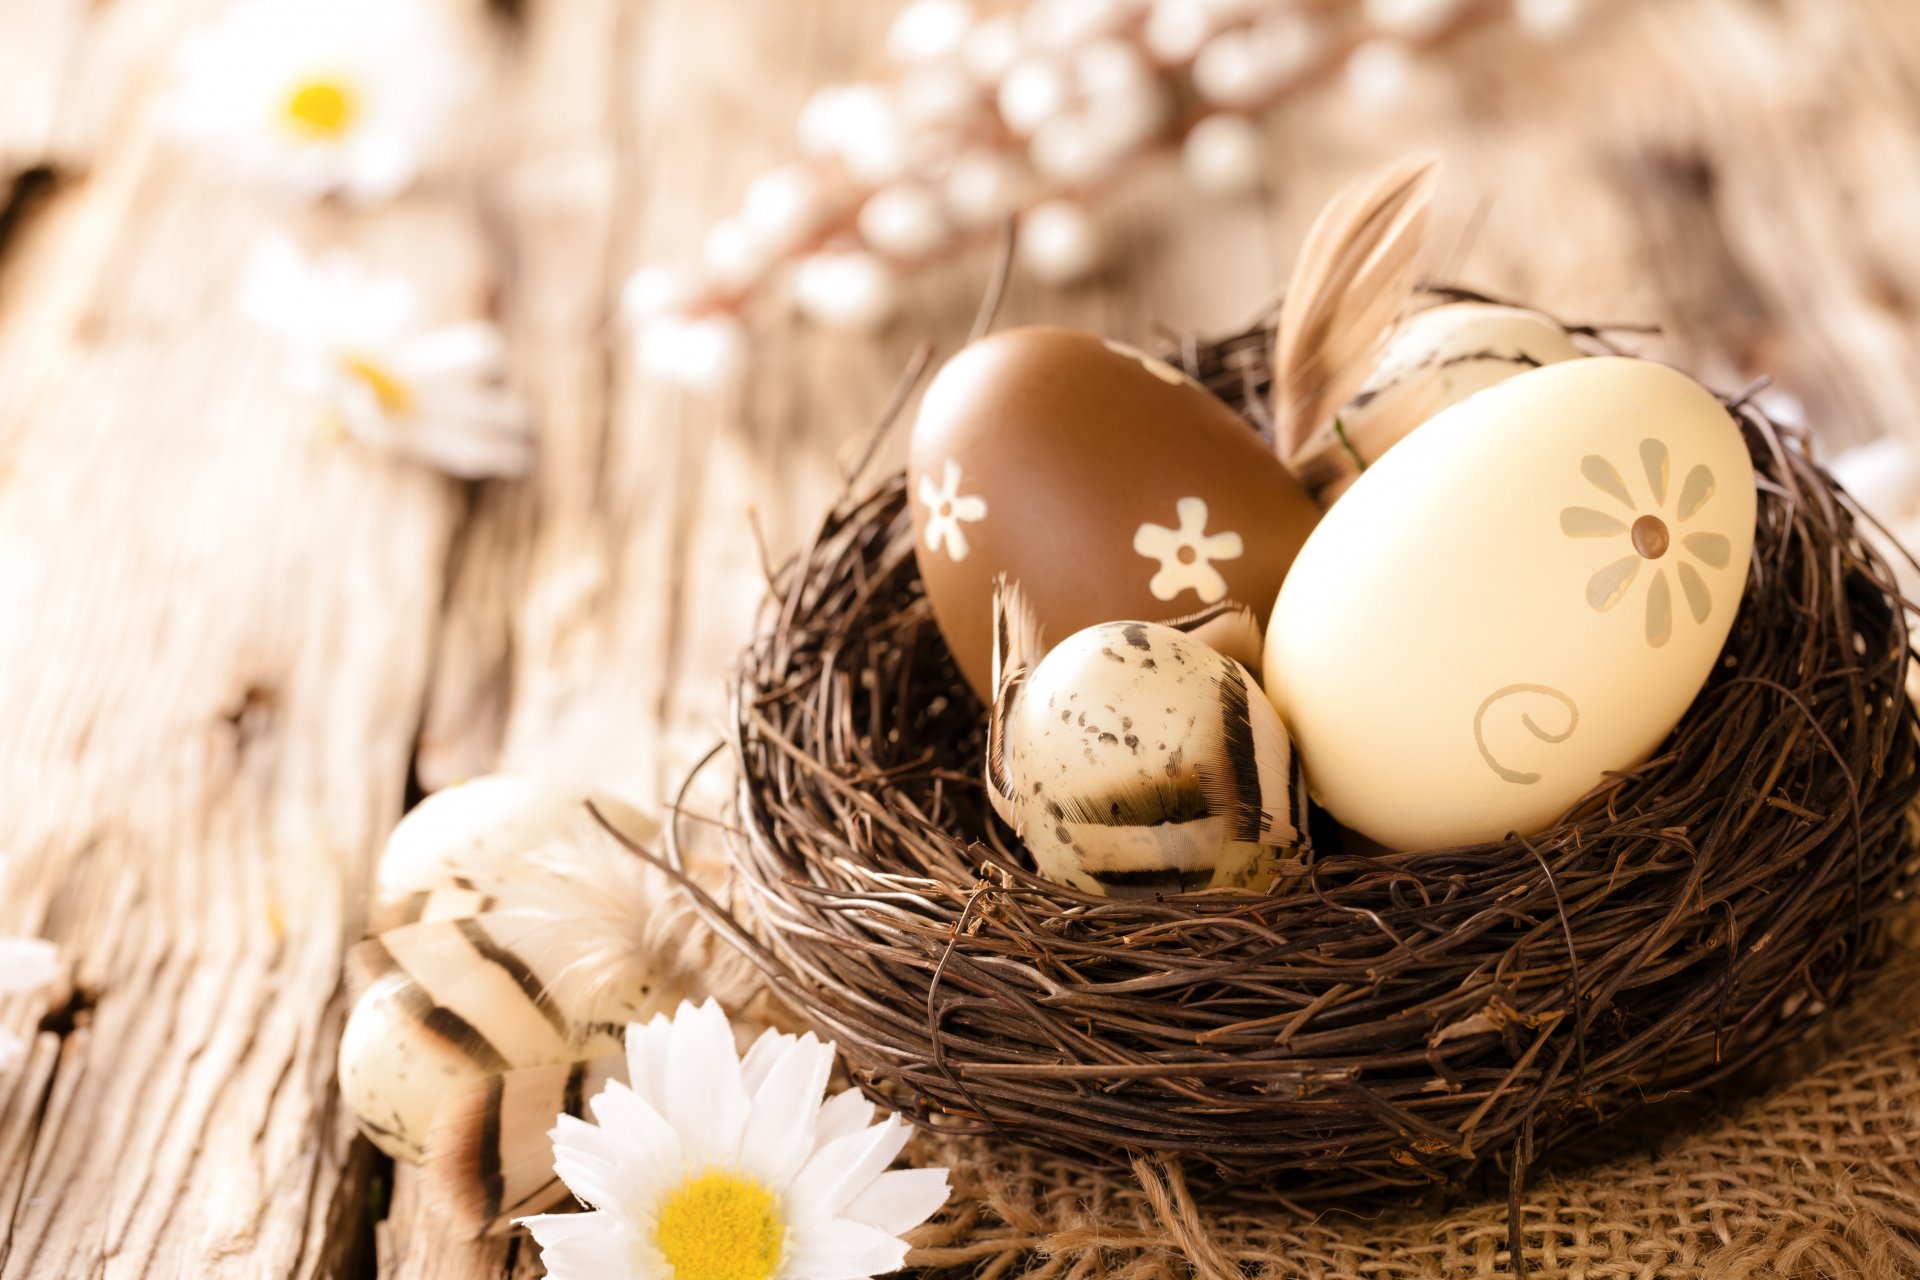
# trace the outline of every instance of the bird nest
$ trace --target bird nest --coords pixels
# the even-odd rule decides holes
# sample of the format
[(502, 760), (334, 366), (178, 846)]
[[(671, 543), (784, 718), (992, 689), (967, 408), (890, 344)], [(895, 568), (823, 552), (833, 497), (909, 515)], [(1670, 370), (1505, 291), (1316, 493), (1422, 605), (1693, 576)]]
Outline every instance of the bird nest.
[[(993, 1135), (1115, 1171), (1142, 1155), (1183, 1157), (1197, 1191), (1226, 1198), (1342, 1196), (1392, 1186), (1454, 1183), (1497, 1166), (1515, 1181), (1539, 1153), (1668, 1091), (1711, 1085), (1807, 1033), (1884, 950), (1885, 921), (1917, 873), (1908, 812), (1920, 784), (1916, 715), (1905, 694), (1909, 633), (1890, 571), (1861, 537), (1862, 514), (1811, 459), (1806, 440), (1742, 399), (1731, 400), (1759, 477), (1757, 528), (1746, 596), (1720, 666), (1655, 759), (1611, 777), (1550, 830), (1505, 842), (1399, 853), (1342, 849), (1338, 830), (1318, 828), (1312, 873), (1277, 895), (1207, 892), (1128, 900), (1089, 896), (1040, 877), (982, 789), (985, 711), (961, 679), (935, 624), (916, 569), (907, 496), (899, 476), (837, 504), (800, 555), (773, 575), (759, 633), (739, 661), (730, 724), (740, 819), (731, 915), (705, 908), (799, 1014), (836, 1040), (865, 1090), (930, 1128)], [(1260, 428), (1270, 380), (1267, 331), (1167, 353)]]

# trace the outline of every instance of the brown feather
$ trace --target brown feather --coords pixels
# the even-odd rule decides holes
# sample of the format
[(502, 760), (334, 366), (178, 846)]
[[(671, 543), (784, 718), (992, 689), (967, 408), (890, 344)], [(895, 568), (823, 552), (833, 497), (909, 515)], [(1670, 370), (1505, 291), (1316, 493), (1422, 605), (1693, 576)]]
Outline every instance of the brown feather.
[(1001, 576), (996, 578), (993, 613), (993, 651), (992, 660), (993, 692), (985, 767), (985, 777), (989, 800), (1003, 820), (1017, 827), (1018, 821), (1011, 804), (1014, 798), (1005, 755), (1007, 721), (1022, 685), (1046, 652), (1038, 622), (1020, 586)]
[(1414, 153), (1359, 178), (1337, 193), (1318, 216), (1303, 244), (1283, 302), (1276, 339), (1274, 414), (1277, 452), (1290, 464), (1364, 383), (1387, 333), (1405, 308), (1415, 282), (1415, 266), (1424, 245), (1440, 163), (1437, 156)]
[(1203, 610), (1164, 621), (1161, 625), (1186, 633), (1206, 644), (1220, 654), (1238, 663), (1258, 678), (1263, 663), (1264, 634), (1252, 609), (1231, 600), (1224, 600)]
[(476, 1237), (510, 1230), (514, 1218), (555, 1210), (567, 1204), (571, 1194), (554, 1173), (550, 1132), (560, 1114), (582, 1115), (585, 1101), (602, 1090), (610, 1079), (625, 1079), (625, 1057), (616, 1053), (585, 1062), (524, 1068), (471, 1082), (450, 1093), (441, 1106), (426, 1139), (423, 1163), (429, 1197), (443, 1208), (458, 1229)]

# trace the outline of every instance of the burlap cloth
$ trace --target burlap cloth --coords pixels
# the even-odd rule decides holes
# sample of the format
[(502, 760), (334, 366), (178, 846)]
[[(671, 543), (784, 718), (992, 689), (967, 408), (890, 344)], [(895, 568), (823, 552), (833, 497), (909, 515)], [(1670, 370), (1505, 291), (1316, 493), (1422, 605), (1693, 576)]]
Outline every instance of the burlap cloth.
[[(1547, 1280), (1608, 1277), (1845, 1278), (1920, 1277), (1920, 941), (1909, 918), (1884, 969), (1863, 982), (1817, 1037), (1772, 1067), (1769, 1079), (1666, 1105), (1619, 1138), (1634, 1153), (1580, 1163), (1578, 1151), (1532, 1179), (1521, 1205), (1526, 1273)], [(1352, 1212), (1221, 1214), (1195, 1206), (1176, 1168), (1142, 1164), (1137, 1180), (1099, 1178), (1030, 1153), (973, 1140), (926, 1138), (914, 1158), (950, 1167), (956, 1192), (944, 1219), (922, 1231), (913, 1262), (924, 1269), (983, 1277), (1131, 1280), (1239, 1277), (1362, 1280), (1511, 1276), (1504, 1196), (1442, 1210), (1373, 1204)]]

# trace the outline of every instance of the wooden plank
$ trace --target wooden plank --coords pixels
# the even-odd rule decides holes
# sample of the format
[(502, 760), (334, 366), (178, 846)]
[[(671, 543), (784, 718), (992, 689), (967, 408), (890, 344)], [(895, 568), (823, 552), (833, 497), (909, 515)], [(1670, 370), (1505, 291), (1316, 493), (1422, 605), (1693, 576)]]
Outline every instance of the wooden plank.
[[(304, 438), (265, 347), (228, 307), (237, 248), (286, 213), (241, 197), (160, 150), (141, 111), (186, 6), (151, 0), (92, 6), (9, 0), (0, 73), (0, 173), (45, 164), (71, 176), (0, 255), (0, 788), (0, 844), (18, 859), (0, 926), (45, 931), (73, 955), (82, 996), (75, 1025), (41, 1034), (26, 1065), (0, 1084), (0, 1275), (267, 1273), (457, 1277), (538, 1273), (526, 1242), (454, 1242), (403, 1168), (378, 1228), (384, 1170), (350, 1134), (331, 1093), (338, 955), (358, 929), (367, 863), (401, 805), (418, 723), (417, 776), (430, 787), (499, 765), (597, 784), (657, 805), (715, 736), (725, 668), (750, 627), (761, 575), (751, 510), (777, 558), (803, 539), (914, 346), (958, 344), (986, 278), (991, 252), (974, 249), (912, 281), (905, 320), (874, 341), (815, 332), (762, 305), (750, 379), (738, 393), (710, 398), (648, 385), (632, 372), (616, 316), (618, 285), (638, 262), (687, 254), (755, 173), (791, 156), (792, 117), (817, 85), (873, 72), (889, 8), (854, 0), (531, 0), (518, 46), (494, 83), (480, 212), (458, 178), (391, 212), (301, 225), (424, 273), (450, 309), (500, 290), (517, 370), (543, 417), (544, 467), (532, 482), (474, 492)], [(1907, 0), (1645, 0), (1613, 4), (1576, 44), (1548, 55), (1508, 32), (1473, 36), (1449, 55), (1448, 76), (1401, 107), (1363, 112), (1331, 88), (1276, 113), (1268, 189), (1237, 203), (1195, 200), (1162, 155), (1125, 180), (1100, 212), (1122, 265), (1074, 291), (1014, 282), (1003, 323), (1056, 320), (1144, 340), (1159, 326), (1233, 325), (1275, 288), (1319, 200), (1360, 167), (1416, 145), (1447, 152), (1446, 235), (1472, 235), (1463, 276), (1581, 317), (1662, 321), (1673, 331), (1653, 345), (1730, 386), (1770, 367), (1834, 441), (1917, 428), (1920, 182), (1920, 15)]]
[[(332, 1081), (341, 951), (359, 933), (370, 857), (401, 808), (437, 618), (446, 548), (462, 506), (455, 485), (316, 434), (312, 409), (291, 399), (277, 351), (238, 316), (232, 300), (245, 250), (266, 229), (289, 226), (317, 243), (347, 245), (420, 281), (427, 307), (464, 318), (485, 301), (491, 272), (477, 220), (455, 192), (358, 219), (324, 211), (299, 219), (281, 202), (234, 190), (156, 144), (146, 124), (128, 123), (43, 213), (0, 316), (0, 613), (0, 703), (9, 709), (0, 747), (0, 842), (15, 858), (1, 926), (44, 934), (63, 946), (81, 995), (71, 1027), (41, 1036), (26, 1070), (0, 1080), (0, 1276), (302, 1275), (353, 1269), (368, 1246), (370, 1157), (340, 1113)], [(143, 74), (147, 86), (171, 49), (170, 6), (152, 5)]]

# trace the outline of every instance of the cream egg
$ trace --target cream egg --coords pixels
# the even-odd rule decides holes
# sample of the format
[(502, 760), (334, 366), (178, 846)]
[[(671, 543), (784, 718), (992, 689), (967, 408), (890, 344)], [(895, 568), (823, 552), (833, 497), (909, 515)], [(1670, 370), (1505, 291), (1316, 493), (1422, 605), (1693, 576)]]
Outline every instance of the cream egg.
[(1265, 685), (1301, 753), (1313, 794), (1341, 823), (1392, 849), (1416, 849), (1488, 841), (1549, 826), (1610, 772), (1647, 760), (1677, 723), (1716, 666), (1744, 592), (1754, 531), (1757, 490), (1747, 444), (1735, 420), (1712, 394), (1673, 368), (1628, 358), (1595, 357), (1533, 369), (1483, 391), (1432, 419), (1370, 466), (1326, 516), (1296, 559), (1276, 602), (1266, 641)]
[(1411, 314), (1393, 330), (1361, 391), (1289, 463), (1302, 482), (1324, 504), (1337, 498), (1359, 473), (1428, 419), (1478, 392), (1528, 370), (1585, 356), (1564, 327), (1541, 313), (1511, 306), (1468, 301), (1440, 305)]

